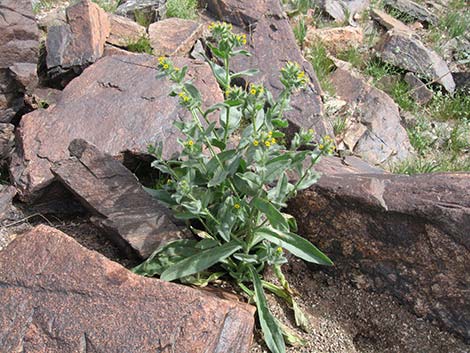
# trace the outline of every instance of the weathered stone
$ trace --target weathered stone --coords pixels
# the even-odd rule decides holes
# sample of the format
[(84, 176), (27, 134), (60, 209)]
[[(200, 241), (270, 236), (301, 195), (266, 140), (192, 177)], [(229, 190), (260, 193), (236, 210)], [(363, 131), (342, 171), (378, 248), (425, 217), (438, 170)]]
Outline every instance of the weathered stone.
[(406, 32), (407, 31), (411, 31), (411, 29), (405, 24), (392, 16), (391, 16), (385, 12), (378, 9), (372, 9), (371, 12), (371, 17), (381, 25), (387, 29), (388, 30), (394, 29)]
[(418, 37), (414, 36), (412, 33), (393, 30), (387, 32), (383, 38), (378, 44), (377, 49), (381, 57), (384, 61), (427, 78), (430, 80), (434, 80), (442, 85), (450, 93), (454, 92), (455, 88), (455, 84), (450, 71), (445, 61), (434, 51), (425, 47)]
[(121, 1), (120, 4), (116, 10), (116, 14), (130, 18), (134, 20), (138, 17), (145, 22), (149, 24), (165, 18), (166, 14), (166, 0), (127, 0), (125, 1)]
[(109, 15), (110, 28), (110, 32), (109, 36), (106, 41), (111, 44), (120, 47), (125, 47), (131, 43), (137, 41), (142, 37), (146, 35), (146, 29), (142, 26), (131, 20), (125, 17), (112, 14)]
[(14, 197), (15, 197), (17, 193), (16, 188), (10, 185), (0, 185), (0, 221), (3, 221), (11, 209), (12, 207), (12, 201)]
[(4, 160), (9, 159), (13, 151), (14, 145), (14, 137), (15, 139), (14, 132), (15, 126), (11, 124), (7, 123), (0, 123), (0, 161)]
[[(164, 157), (168, 157), (181, 149), (176, 139), (181, 135), (172, 123), (178, 119), (189, 118), (190, 114), (178, 104), (178, 97), (169, 97), (172, 84), (166, 78), (156, 79), (157, 58), (151, 56), (142, 55), (112, 56), (103, 58), (88, 68), (64, 89), (60, 101), (54, 106), (46, 110), (38, 110), (24, 116), (17, 130), (18, 137), (17, 148), (12, 158), (10, 169), (14, 181), (23, 199), (30, 200), (39, 195), (54, 180), (50, 170), (50, 165), (69, 157), (67, 149), (71, 141), (77, 138), (82, 138), (97, 146), (103, 152), (116, 156), (122, 152), (147, 153), (147, 145), (162, 141)], [(209, 106), (223, 100), (223, 95), (207, 64), (177, 57), (175, 64), (181, 67), (185, 65), (189, 66), (188, 76), (200, 90), (205, 103)]]
[(47, 32), (49, 27), (65, 25), (67, 21), (65, 8), (61, 6), (51, 10), (44, 14), (38, 15), (38, 27)]
[(425, 7), (413, 1), (409, 0), (385, 0), (385, 5), (390, 7), (403, 13), (415, 19), (432, 25), (436, 25), (438, 21), (438, 17), (436, 16)]
[(322, 0), (322, 7), (325, 12), (338, 22), (342, 22), (347, 21), (353, 23), (353, 19), (355, 15), (365, 10), (369, 7), (369, 0)]
[(253, 2), (246, 0), (224, 0), (220, 1), (206, 0), (202, 2), (219, 20), (231, 22), (236, 26), (241, 26), (236, 30), (241, 31), (245, 30), (247, 34), (248, 44), (247, 50), (253, 54), (249, 57), (238, 56), (232, 60), (232, 70), (236, 72), (252, 68), (260, 69), (259, 75), (244, 78), (249, 82), (263, 83), (267, 89), (271, 91), (275, 97), (279, 95), (283, 87), (279, 80), (280, 70), (288, 61), (297, 62), (305, 70), (310, 82), (308, 88), (293, 95), (291, 102), (293, 109), (285, 114), (290, 122), (290, 129), (295, 130), (299, 128), (314, 128), (319, 135), (332, 134), (331, 126), (324, 121), (322, 115), (321, 88), (310, 63), (304, 59), (300, 50), (296, 43), (295, 38), (288, 20), (285, 16), (279, 1), (275, 0), (265, 0)]
[(37, 87), (29, 94), (25, 97), (25, 101), (33, 110), (38, 108), (44, 109), (56, 104), (59, 100), (62, 94), (62, 91), (55, 89), (43, 87)]
[(457, 72), (452, 74), (455, 80), (456, 85), (456, 89), (461, 90), (459, 91), (468, 92), (470, 95), (470, 72)]
[(339, 52), (358, 47), (362, 44), (363, 38), (363, 33), (360, 27), (347, 26), (347, 27), (324, 28), (318, 29), (311, 27), (308, 29), (305, 41), (307, 46), (316, 43), (319, 39), (327, 47), (331, 54), (335, 55)]
[(331, 81), (339, 98), (345, 100), (349, 105), (352, 112), (348, 130), (345, 135), (344, 141), (348, 143), (348, 148), (356, 154), (373, 164), (382, 164), (402, 160), (408, 157), (411, 146), (406, 131), (400, 124), (400, 114), (397, 106), (389, 96), (368, 84), (360, 76), (338, 67), (331, 77)]
[(67, 24), (60, 26), (53, 26), (49, 28), (46, 43), (46, 48), (47, 52), (46, 63), (49, 73), (52, 78), (62, 75), (64, 71), (77, 70), (79, 72), (85, 67), (94, 62), (102, 56), (106, 39), (110, 32), (110, 26), (108, 15), (96, 4), (88, 0), (82, 0), (66, 9)]
[(28, 233), (15, 239), (0, 255), (0, 295), (2, 299), (0, 311), (0, 352), (14, 352), (20, 350), (31, 352), (67, 353), (86, 352), (137, 352), (141, 353), (170, 352), (183, 352), (202, 353), (231, 352), (248, 353), (252, 339), (253, 319), (253, 307), (246, 304), (221, 299), (204, 291), (137, 275), (97, 253), (84, 248), (62, 232), (46, 226), (38, 226)]
[(407, 72), (409, 73), (405, 74), (404, 80), (409, 84), (411, 88), (410, 93), (411, 97), (419, 104), (427, 104), (433, 97), (433, 91), (425, 86), (425, 84), (417, 77), (413, 73)]
[(142, 258), (146, 258), (160, 246), (170, 241), (182, 238), (185, 234), (172, 222), (170, 211), (157, 202), (144, 190), (135, 176), (125, 167), (111, 156), (103, 153), (94, 146), (83, 140), (73, 140), (69, 148), (72, 158), (60, 162), (53, 166), (52, 171), (59, 181), (67, 187), (94, 216), (91, 221), (104, 230), (116, 244), (130, 254), (136, 254)]
[[(35, 67), (38, 59), (39, 37), (39, 33), (32, 10), (31, 2), (27, 0), (2, 0), (0, 4), (0, 114), (0, 122), (6, 123), (10, 122), (17, 113), (21, 111), (24, 106), (23, 98), (26, 88), (31, 89), (32, 85), (37, 79)], [(24, 85), (26, 79), (30, 84)]]
[(470, 287), (470, 187), (470, 173), (431, 174), (410, 176), (383, 174), (354, 174), (340, 171), (334, 175), (325, 175), (310, 189), (299, 194), (290, 205), (289, 210), (298, 220), (300, 233), (316, 244), (335, 261), (335, 269), (351, 279), (358, 270), (367, 277), (373, 290), (389, 292), (421, 317), (437, 321), (441, 327), (458, 334), (466, 339), (470, 339), (468, 291)]
[(201, 36), (203, 32), (203, 25), (195, 21), (176, 18), (170, 18), (151, 24), (149, 27), (149, 36), (151, 45), (156, 56), (187, 56), (196, 42)]

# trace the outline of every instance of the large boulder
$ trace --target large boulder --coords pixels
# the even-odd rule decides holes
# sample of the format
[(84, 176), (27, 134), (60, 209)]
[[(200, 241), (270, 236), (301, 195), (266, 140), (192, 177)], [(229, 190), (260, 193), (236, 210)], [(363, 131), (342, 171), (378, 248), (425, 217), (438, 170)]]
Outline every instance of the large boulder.
[(424, 317), (440, 324), (440, 326), (470, 340), (468, 289), (470, 285), (470, 173), (437, 174), (409, 176), (386, 174), (374, 174), (367, 170), (360, 174), (353, 174), (349, 171), (338, 169), (335, 174), (324, 174), (314, 186), (298, 195), (290, 204), (289, 210), (298, 220), (300, 233), (316, 244), (335, 261), (335, 269), (362, 287), (377, 291), (384, 291), (392, 294), (420, 317)]
[(378, 44), (377, 49), (383, 61), (412, 72), (424, 77), (430, 80), (434, 80), (442, 85), (449, 93), (453, 93), (455, 89), (455, 84), (451, 73), (445, 61), (434, 51), (424, 46), (417, 36), (408, 31), (392, 30), (386, 33)]
[(283, 88), (279, 80), (280, 70), (288, 61), (297, 62), (305, 70), (310, 81), (308, 88), (292, 97), (291, 103), (294, 108), (285, 114), (290, 121), (292, 129), (305, 128), (314, 128), (319, 135), (332, 134), (331, 127), (323, 119), (322, 114), (321, 89), (312, 67), (310, 63), (304, 59), (295, 39), (291, 26), (282, 9), (280, 1), (274, 0), (264, 0), (255, 2), (247, 0), (204, 0), (203, 5), (219, 20), (230, 22), (237, 27), (237, 31), (246, 32), (248, 41), (248, 49), (253, 55), (249, 57), (239, 56), (233, 59), (231, 68), (235, 71), (241, 71), (251, 68), (256, 68), (261, 71), (257, 76), (245, 78), (250, 82), (256, 82), (261, 83), (277, 97)]
[[(49, 186), (54, 179), (50, 169), (52, 164), (69, 157), (68, 148), (71, 141), (77, 138), (82, 138), (95, 145), (104, 152), (116, 156), (126, 151), (138, 154), (147, 154), (148, 145), (162, 141), (164, 157), (168, 157), (179, 151), (180, 146), (177, 141), (180, 132), (172, 125), (175, 120), (189, 118), (190, 114), (178, 104), (178, 97), (169, 97), (172, 83), (166, 78), (156, 79), (157, 58), (147, 55), (131, 55), (127, 56), (112, 56), (103, 58), (88, 68), (65, 88), (58, 103), (46, 110), (38, 110), (24, 116), (17, 131), (18, 145), (12, 159), (10, 169), (14, 183), (19, 188), (22, 200), (32, 200), (43, 192), (45, 187)], [(177, 66), (189, 65), (188, 76), (200, 90), (205, 103), (211, 105), (223, 100), (223, 96), (207, 64), (200, 62), (182, 58), (174, 60)]]
[(432, 25), (437, 25), (438, 21), (438, 17), (429, 10), (424, 6), (416, 2), (409, 0), (385, 0), (384, 3), (386, 6), (394, 9), (416, 20)]
[(0, 122), (5, 123), (10, 122), (13, 118), (24, 106), (23, 96), (26, 90), (33, 88), (37, 80), (36, 67), (38, 59), (39, 47), (39, 31), (32, 10), (31, 2), (28, 0), (3, 0), (0, 4), (0, 115)]
[(130, 18), (133, 20), (141, 19), (144, 22), (148, 23), (152, 23), (165, 18), (166, 14), (166, 4), (167, 0), (121, 0), (118, 7), (115, 12), (116, 14)]
[(180, 352), (205, 353), (228, 352), (248, 353), (252, 339), (253, 319), (253, 310), (251, 306), (233, 301), (223, 300), (197, 289), (135, 275), (120, 265), (95, 252), (86, 249), (62, 232), (46, 226), (38, 226), (26, 234), (15, 239), (7, 248), (0, 252), (0, 295), (2, 299), (0, 310), (0, 352), (39, 352), (62, 353), (93, 352), (127, 352), (131, 353)]
[(183, 237), (185, 233), (174, 224), (169, 210), (160, 204), (145, 191), (138, 180), (126, 167), (109, 155), (103, 153), (94, 146), (83, 140), (73, 140), (69, 148), (72, 158), (60, 162), (53, 166), (52, 171), (59, 181), (67, 187), (93, 215), (91, 221), (106, 232), (115, 243), (127, 253), (132, 255), (136, 254), (142, 258), (147, 258), (154, 250), (168, 242)]
[(82, 0), (66, 9), (67, 24), (49, 27), (47, 36), (46, 45), (47, 56), (46, 63), (48, 74), (52, 79), (65, 76), (67, 77), (61, 85), (64, 85), (77, 74), (78, 74), (87, 66), (93, 63), (103, 55), (104, 45), (110, 32), (110, 24), (107, 13), (90, 0)]
[(382, 91), (366, 83), (359, 75), (342, 68), (337, 68), (330, 78), (338, 96), (348, 104), (352, 113), (347, 122), (347, 129), (342, 140), (351, 151), (373, 164), (379, 165), (406, 159), (412, 148), (406, 131), (401, 125), (401, 119), (398, 107), (390, 97)]

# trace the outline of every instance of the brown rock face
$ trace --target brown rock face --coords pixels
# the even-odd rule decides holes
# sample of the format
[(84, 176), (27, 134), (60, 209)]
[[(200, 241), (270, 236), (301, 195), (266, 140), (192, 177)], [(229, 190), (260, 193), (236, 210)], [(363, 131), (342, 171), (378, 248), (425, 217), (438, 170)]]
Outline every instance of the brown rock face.
[(156, 201), (144, 190), (135, 176), (125, 167), (111, 156), (104, 154), (95, 147), (82, 140), (73, 140), (69, 148), (72, 158), (61, 162), (52, 168), (53, 174), (80, 200), (83, 205), (95, 215), (92, 219), (93, 223), (106, 231), (114, 242), (128, 253), (136, 254), (143, 258), (147, 258), (155, 250), (169, 241), (179, 239), (184, 235), (171, 220), (170, 212)]
[(300, 232), (316, 244), (334, 260), (336, 269), (352, 280), (359, 270), (367, 279), (367, 286), (376, 291), (386, 291), (392, 294), (419, 316), (436, 321), (444, 328), (461, 336), (466, 340), (470, 339), (468, 290), (470, 283), (470, 173), (405, 176), (385, 174), (352, 174), (342, 170), (333, 175), (324, 175), (317, 184), (294, 199), (290, 206), (290, 212), (298, 217)]
[(49, 28), (46, 43), (47, 56), (46, 59), (47, 68), (50, 72), (51, 76), (62, 74), (64, 70), (82, 68), (94, 62), (102, 56), (106, 39), (110, 32), (110, 26), (108, 15), (97, 5), (89, 0), (82, 0), (66, 9), (67, 25), (53, 26)]
[(346, 26), (348, 27), (325, 28), (319, 29), (313, 28), (309, 28), (306, 38), (306, 43), (314, 43), (319, 40), (323, 42), (334, 56), (336, 53), (352, 48), (357, 48), (362, 44), (363, 38), (362, 28), (358, 27)]
[(337, 95), (348, 103), (353, 112), (350, 123), (344, 137), (344, 142), (352, 151), (372, 164), (380, 164), (405, 159), (409, 154), (411, 147), (406, 130), (401, 125), (401, 120), (398, 107), (388, 95), (366, 83), (362, 78), (342, 68), (338, 68), (331, 76), (331, 81), (336, 90)]
[(0, 118), (0, 122), (9, 122), (24, 106), (23, 98), (25, 91), (35, 85), (37, 80), (36, 69), (36, 65), (38, 60), (39, 44), (39, 33), (32, 10), (31, 1), (27, 0), (1, 0), (0, 5)]
[(110, 32), (109, 36), (106, 40), (107, 43), (121, 47), (125, 47), (129, 45), (129, 44), (138, 40), (142, 37), (146, 35), (146, 29), (142, 26), (128, 18), (121, 16), (110, 14), (109, 16), (110, 28)]
[(241, 71), (251, 68), (256, 68), (260, 70), (260, 74), (254, 77), (247, 77), (247, 81), (261, 83), (276, 96), (281, 92), (282, 86), (279, 79), (279, 71), (288, 61), (297, 62), (306, 71), (311, 83), (307, 89), (294, 95), (291, 101), (293, 109), (285, 114), (291, 123), (290, 129), (294, 130), (300, 128), (314, 128), (319, 135), (331, 134), (331, 127), (323, 121), (322, 116), (321, 90), (312, 67), (303, 57), (296, 43), (292, 29), (282, 10), (280, 2), (276, 0), (264, 0), (255, 2), (246, 0), (224, 0), (220, 1), (204, 0), (204, 4), (211, 13), (219, 20), (230, 22), (239, 27), (239, 31), (246, 31), (248, 39), (248, 49), (253, 55), (249, 57), (241, 57), (234, 58), (232, 67), (233, 71)]
[[(97, 146), (101, 150), (114, 156), (126, 151), (138, 153), (147, 153), (147, 145), (162, 141), (164, 148), (164, 156), (168, 157), (180, 149), (176, 139), (179, 135), (173, 123), (176, 119), (189, 118), (189, 113), (179, 105), (177, 97), (168, 97), (172, 85), (166, 78), (156, 79), (156, 58), (146, 55), (106, 56), (87, 69), (64, 89), (61, 99), (56, 105), (46, 110), (35, 111), (23, 117), (18, 130), (18, 147), (12, 159), (11, 170), (14, 182), (25, 200), (31, 200), (43, 192), (45, 187), (51, 184), (53, 177), (49, 169), (53, 163), (66, 159), (69, 155), (67, 149), (71, 141), (77, 138), (82, 138)], [(222, 94), (207, 64), (187, 59), (178, 59), (174, 61), (178, 66), (189, 65), (188, 75), (199, 89), (206, 104), (211, 105), (223, 100)]]
[(152, 23), (149, 27), (149, 32), (150, 42), (156, 56), (184, 56), (188, 55), (197, 40), (201, 37), (203, 30), (202, 24), (191, 20), (187, 20), (176, 18), (172, 18)]
[(244, 304), (223, 300), (191, 288), (135, 275), (118, 264), (93, 251), (87, 250), (63, 233), (47, 226), (38, 226), (27, 234), (14, 240), (0, 255), (0, 293), (2, 300), (0, 311), (0, 351), (5, 352), (19, 351), (61, 353), (94, 352), (164, 353), (177, 352), (205, 353), (228, 352), (248, 353), (251, 342), (254, 321), (252, 307)]

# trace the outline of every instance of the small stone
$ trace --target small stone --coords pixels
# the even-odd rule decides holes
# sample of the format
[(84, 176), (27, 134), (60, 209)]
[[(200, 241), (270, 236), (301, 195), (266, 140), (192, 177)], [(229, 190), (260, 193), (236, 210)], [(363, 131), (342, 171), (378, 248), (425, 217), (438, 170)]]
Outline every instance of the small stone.
[(187, 56), (196, 42), (202, 35), (204, 29), (202, 25), (195, 21), (176, 18), (170, 18), (151, 24), (149, 28), (149, 33), (150, 43), (156, 56)]

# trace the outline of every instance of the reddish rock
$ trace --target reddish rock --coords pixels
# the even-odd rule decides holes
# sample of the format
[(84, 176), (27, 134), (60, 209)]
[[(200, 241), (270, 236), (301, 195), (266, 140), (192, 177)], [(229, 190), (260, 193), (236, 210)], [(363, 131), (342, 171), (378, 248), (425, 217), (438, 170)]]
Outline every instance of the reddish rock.
[[(112, 56), (103, 58), (88, 68), (65, 88), (59, 102), (54, 106), (46, 110), (38, 110), (24, 116), (17, 131), (17, 148), (13, 156), (10, 168), (13, 180), (24, 200), (31, 200), (40, 195), (53, 180), (53, 176), (50, 170), (51, 165), (69, 157), (68, 148), (71, 141), (77, 138), (82, 138), (97, 146), (101, 150), (114, 156), (126, 151), (134, 153), (147, 153), (148, 144), (163, 142), (165, 158), (178, 151), (180, 147), (176, 139), (181, 135), (172, 123), (178, 118), (190, 118), (190, 114), (178, 104), (178, 97), (168, 97), (172, 84), (166, 78), (156, 79), (157, 58), (147, 55), (129, 55), (127, 56)], [(223, 100), (223, 96), (207, 64), (183, 58), (174, 61), (178, 66), (189, 65), (188, 76), (200, 90), (206, 104), (211, 105)]]
[(383, 11), (376, 9), (372, 9), (371, 12), (371, 17), (381, 25), (387, 29), (388, 30), (394, 29), (406, 32), (408, 31), (411, 32), (411, 28), (409, 27), (405, 24), (392, 16)]
[(205, 0), (202, 5), (207, 5), (207, 9), (219, 20), (231, 22), (237, 27), (235, 31), (245, 31), (248, 38), (248, 49), (253, 55), (249, 57), (238, 56), (233, 60), (232, 70), (237, 72), (252, 68), (260, 69), (260, 74), (253, 77), (246, 77), (246, 81), (262, 83), (277, 97), (283, 87), (279, 80), (280, 70), (288, 61), (297, 62), (306, 72), (311, 83), (306, 90), (297, 93), (292, 97), (291, 102), (293, 109), (285, 114), (291, 123), (290, 130), (301, 128), (314, 128), (319, 135), (332, 134), (331, 126), (323, 120), (322, 115), (321, 89), (312, 67), (310, 63), (304, 59), (295, 39), (291, 26), (282, 9), (280, 1), (274, 0), (251, 1), (245, 0)]
[(38, 226), (28, 233), (15, 239), (0, 255), (0, 295), (2, 302), (0, 309), (0, 352), (19, 351), (61, 353), (94, 352), (164, 353), (175, 352), (207, 353), (226, 352), (248, 353), (252, 339), (253, 319), (253, 308), (249, 305), (220, 299), (199, 290), (136, 275), (99, 254), (84, 248), (62, 232), (46, 226)]
[(363, 33), (360, 27), (347, 26), (347, 27), (324, 28), (318, 29), (311, 27), (308, 29), (306, 37), (306, 45), (308, 46), (315, 43), (319, 40), (326, 46), (333, 55), (345, 50), (358, 47), (362, 44), (363, 38)]
[(336, 270), (353, 281), (358, 271), (367, 279), (367, 287), (375, 291), (385, 291), (393, 295), (417, 315), (437, 322), (443, 328), (470, 340), (468, 289), (470, 285), (470, 185), (470, 173), (447, 173), (409, 176), (386, 174), (371, 174), (367, 169), (361, 174), (352, 174), (348, 171), (337, 170), (335, 174), (324, 174), (316, 185), (301, 193), (291, 202), (289, 210), (298, 220), (300, 233), (317, 245), (334, 261)]
[(23, 97), (26, 89), (31, 89), (37, 81), (36, 68), (39, 49), (39, 31), (32, 10), (31, 1), (27, 0), (1, 0), (0, 5), (0, 117), (0, 122), (6, 123), (10, 122), (17, 113), (21, 111), (24, 106)]
[(130, 43), (138, 41), (142, 37), (146, 35), (146, 29), (142, 26), (128, 18), (121, 16), (110, 14), (109, 16), (110, 28), (110, 32), (109, 36), (106, 41), (106, 42), (119, 47), (127, 47)]
[(144, 191), (136, 177), (125, 167), (111, 156), (103, 153), (94, 146), (83, 140), (73, 140), (69, 148), (72, 158), (57, 163), (52, 169), (53, 174), (68, 188), (93, 215), (92, 222), (105, 231), (117, 245), (124, 249), (127, 253), (136, 254), (142, 258), (146, 258), (162, 244), (184, 237), (184, 232), (173, 223), (170, 212)]
[(176, 18), (170, 18), (151, 24), (149, 27), (149, 36), (151, 45), (156, 56), (187, 56), (197, 41), (201, 37), (203, 30), (203, 25), (195, 21)]
[(94, 62), (102, 56), (106, 39), (110, 32), (110, 25), (108, 16), (104, 10), (90, 0), (82, 0), (66, 9), (67, 25), (53, 26), (49, 28), (46, 42), (46, 47), (47, 55), (46, 60), (47, 68), (51, 77), (62, 75), (65, 71), (73, 69), (78, 70)]

